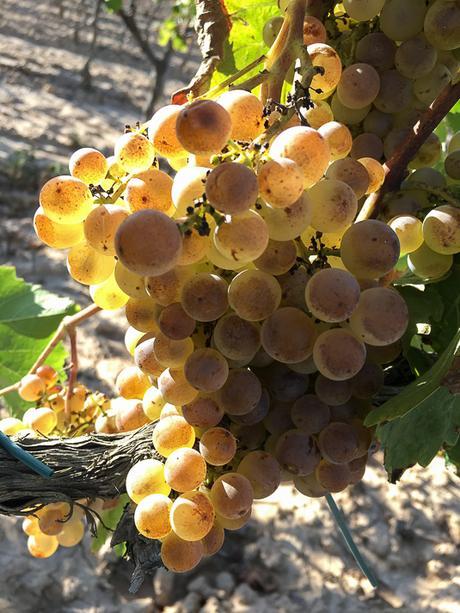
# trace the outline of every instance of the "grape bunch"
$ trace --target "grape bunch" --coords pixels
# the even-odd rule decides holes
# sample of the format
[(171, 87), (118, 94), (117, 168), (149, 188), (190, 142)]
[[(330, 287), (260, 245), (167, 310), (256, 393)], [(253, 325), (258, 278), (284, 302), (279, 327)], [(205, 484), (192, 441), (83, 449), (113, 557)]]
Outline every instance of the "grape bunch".
[[(356, 220), (366, 198), (380, 189), (385, 179), (384, 163), (407, 137), (409, 128), (457, 73), (460, 11), (457, 2), (410, 0), (344, 0), (322, 22), (310, 13), (304, 20), (304, 43), (316, 72), (310, 87), (310, 100), (294, 115), (287, 105), (263, 104), (255, 93), (235, 87), (214, 98), (204, 96), (181, 105), (169, 104), (157, 111), (146, 125), (128, 129), (115, 143), (114, 155), (107, 158), (96, 149), (82, 148), (70, 157), (68, 176), (54, 177), (43, 186), (33, 224), (39, 238), (48, 246), (66, 250), (70, 277), (89, 287), (90, 298), (102, 309), (125, 309), (128, 326), (124, 342), (135, 363), (120, 372), (115, 383), (119, 396), (96, 421), (96, 431), (108, 433), (133, 430), (155, 421), (151, 456), (136, 463), (127, 474), (126, 490), (135, 508), (134, 522), (142, 537), (161, 540), (161, 560), (168, 569), (184, 573), (221, 548), (226, 530), (240, 529), (250, 518), (253, 501), (273, 494), (281, 483), (292, 483), (301, 494), (315, 498), (341, 491), (363, 479), (374, 432), (362, 424), (384, 382), (384, 367), (399, 358), (409, 318), (407, 304), (391, 283), (409, 269), (423, 281), (445, 276), (460, 248), (460, 215), (455, 207), (433, 199), (431, 189), (459, 179), (460, 134), (453, 136), (445, 163), (447, 179), (433, 167), (442, 155), (438, 137), (433, 133), (412, 161), (401, 191), (388, 196), (379, 219)], [(267, 22), (263, 37), (271, 45), (282, 26), (285, 3), (281, 2), (281, 15)]]

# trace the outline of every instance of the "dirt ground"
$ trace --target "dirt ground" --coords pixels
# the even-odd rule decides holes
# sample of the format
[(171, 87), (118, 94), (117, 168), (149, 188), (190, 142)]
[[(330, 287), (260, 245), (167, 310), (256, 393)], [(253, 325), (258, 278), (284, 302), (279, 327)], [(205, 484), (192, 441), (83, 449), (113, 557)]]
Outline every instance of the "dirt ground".
[[(458, 613), (460, 596), (460, 523), (459, 478), (446, 470), (440, 457), (426, 469), (417, 467), (404, 475), (400, 485), (389, 485), (378, 455), (371, 462), (362, 484), (336, 496), (359, 546), (378, 577), (381, 588), (375, 593), (356, 567), (323, 500), (309, 500), (285, 485), (273, 496), (256, 504), (253, 520), (241, 531), (229, 534), (222, 552), (191, 573), (179, 577), (160, 570), (152, 581), (148, 580), (136, 598), (128, 595), (129, 567), (107, 550), (96, 556), (91, 553), (89, 540), (44, 562), (28, 557), (23, 536), (15, 519), (0, 520), (0, 612), (143, 612), (163, 610), (169, 613), (273, 612), (300, 613), (372, 612), (389, 611)], [(89, 302), (86, 290), (69, 279), (65, 267), (65, 254), (40, 246), (30, 225), (38, 188), (45, 178), (60, 171), (71, 153), (77, 146), (94, 146), (109, 154), (122, 125), (143, 119), (142, 109), (148, 96), (150, 78), (148, 66), (116, 15), (103, 16), (97, 54), (92, 66), (93, 89), (82, 89), (80, 73), (89, 49), (89, 32), (82, 28), (77, 43), (73, 32), (84, 23), (83, 8), (93, 6), (91, 0), (79, 3), (44, 0), (0, 0), (0, 262), (16, 265), (19, 275), (85, 305)], [(101, 313), (79, 330), (80, 376), (89, 386), (110, 393), (118, 370), (129, 361), (123, 345), (123, 313)], [(169, 93), (188, 80), (197, 62), (196, 52), (189, 57), (175, 56), (164, 90)]]

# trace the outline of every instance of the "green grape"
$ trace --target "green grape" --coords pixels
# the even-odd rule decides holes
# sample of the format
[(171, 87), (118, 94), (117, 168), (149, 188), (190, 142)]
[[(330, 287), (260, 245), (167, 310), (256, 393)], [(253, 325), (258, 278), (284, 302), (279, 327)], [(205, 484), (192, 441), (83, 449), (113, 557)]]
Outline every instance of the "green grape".
[(349, 153), (351, 149), (353, 141), (351, 133), (347, 126), (336, 121), (330, 121), (320, 126), (318, 131), (326, 140), (329, 146), (331, 159), (332, 161), (346, 157)]
[(204, 432), (200, 439), (199, 447), (200, 453), (206, 462), (213, 466), (222, 466), (228, 464), (235, 456), (237, 449), (237, 441), (231, 432), (225, 428), (219, 427), (211, 427)]
[(238, 361), (250, 361), (260, 347), (260, 329), (257, 324), (243, 319), (234, 313), (230, 313), (220, 318), (215, 327), (213, 334), (213, 339), (216, 349), (222, 353), (226, 358)]
[(430, 5), (425, 18), (424, 27), (425, 34), (432, 45), (438, 49), (445, 50), (456, 50), (460, 45), (460, 8), (457, 0), (437, 0)]
[(400, 245), (400, 255), (401, 257), (417, 250), (422, 245), (424, 240), (422, 228), (422, 223), (419, 219), (412, 215), (400, 215), (395, 217), (388, 222), (389, 227), (394, 230), (398, 237)]
[(299, 309), (292, 307), (282, 307), (277, 310), (264, 321), (261, 331), (261, 340), (264, 350), (274, 359), (287, 364), (300, 362), (311, 355), (316, 334), (315, 327), (311, 319), (303, 312)]
[[(287, 158), (281, 158), (278, 160), (270, 160), (260, 167), (258, 174), (258, 184), (261, 197), (271, 206), (277, 208), (283, 208), (291, 206), (301, 197), (303, 190), (303, 176), (300, 168), (295, 162)], [(241, 191), (241, 184), (236, 188)]]
[(359, 284), (355, 278), (348, 271), (332, 268), (325, 268), (315, 273), (306, 285), (305, 292), (306, 303), (313, 316), (325, 322), (335, 323), (344, 321), (351, 316), (358, 303), (360, 295), (360, 289)]
[(427, 8), (426, 3), (419, 0), (386, 0), (385, 4), (380, 15), (380, 29), (391, 39), (395, 41), (404, 41), (416, 35), (422, 31)]
[(377, 287), (364, 290), (361, 295), (358, 306), (350, 318), (350, 327), (356, 335), (369, 345), (385, 345), (393, 343), (400, 339), (406, 330), (409, 322), (409, 315), (407, 306), (404, 300), (396, 290), (383, 287)]
[(323, 402), (314, 394), (307, 394), (297, 399), (292, 406), (291, 411), (291, 418), (296, 428), (310, 435), (318, 433), (329, 423), (330, 417), (330, 411), (328, 405)]
[[(343, 181), (333, 176), (328, 176), (329, 168), (326, 174), (326, 178), (320, 181), (308, 191), (308, 196), (311, 203), (311, 224), (315, 230), (322, 232), (330, 232), (339, 233), (344, 231), (353, 221), (356, 215), (358, 205), (356, 196), (352, 188)], [(344, 160), (337, 160), (331, 164), (330, 169), (336, 164)], [(367, 171), (363, 169), (366, 174), (367, 177)]]
[(371, 105), (358, 109), (351, 109), (343, 105), (339, 98), (337, 93), (334, 93), (331, 99), (331, 107), (335, 121), (345, 124), (349, 126), (358, 124), (363, 121), (371, 109)]
[(264, 451), (258, 450), (251, 452), (244, 456), (237, 468), (237, 472), (245, 476), (249, 481), (252, 487), (254, 495), (254, 499), (260, 499), (268, 497), (276, 491), (281, 481), (281, 473), (278, 461), (270, 454)]
[(77, 224), (83, 221), (93, 208), (93, 200), (91, 192), (85, 183), (78, 179), (71, 176), (64, 175), (55, 177), (47, 181), (41, 189), (39, 197), (39, 201), (44, 213), (51, 221), (62, 224)]
[(284, 19), (280, 16), (275, 16), (270, 19), (265, 23), (262, 34), (264, 43), (269, 47), (271, 47), (277, 37), (283, 23)]
[(231, 307), (239, 317), (248, 321), (260, 321), (265, 319), (275, 311), (279, 305), (281, 300), (281, 288), (277, 280), (271, 275), (259, 270), (249, 269), (237, 274), (230, 284), (228, 291), (228, 300)]
[(194, 426), (194, 427), (206, 429), (211, 428), (219, 424), (223, 417), (224, 413), (222, 409), (213, 398), (206, 396), (200, 396), (193, 401), (182, 406), (182, 413), (187, 422)]
[(395, 65), (398, 71), (405, 77), (411, 79), (417, 79), (429, 74), (436, 64), (437, 56), (437, 52), (435, 48), (429, 44), (426, 38), (422, 33), (405, 41), (398, 47), (395, 57)]
[(390, 131), (387, 135), (384, 140), (384, 155), (387, 160), (391, 158), (401, 147), (403, 147), (408, 137), (410, 136), (411, 130), (407, 128), (401, 129), (395, 129)]
[(234, 162), (224, 162), (212, 170), (207, 177), (205, 187), (207, 199), (211, 205), (221, 212), (227, 215), (237, 215), (243, 213), (252, 207), (256, 202), (258, 195), (258, 187), (257, 178), (254, 172), (249, 168), (243, 164)]
[(429, 186), (442, 188), (446, 186), (446, 179), (439, 171), (429, 167), (420, 168), (411, 173), (405, 180), (402, 185), (403, 188), (412, 189), (412, 185), (415, 183), (424, 183)]
[(169, 159), (175, 159), (184, 157), (186, 153), (179, 141), (176, 134), (176, 124), (177, 118), (182, 108), (180, 105), (170, 104), (159, 109), (152, 117), (148, 123), (148, 138), (152, 143), (155, 150), (159, 155)]
[(393, 123), (393, 119), (392, 115), (385, 113), (374, 108), (368, 114), (365, 118), (363, 123), (363, 127), (366, 133), (372, 133), (376, 135), (382, 139), (386, 136), (392, 127)]
[(350, 153), (350, 157), (359, 161), (360, 158), (369, 158), (379, 160), (382, 158), (384, 152), (382, 139), (375, 134), (363, 132), (356, 137), (353, 141), (353, 144)]
[(177, 118), (176, 127), (177, 138), (185, 150), (196, 155), (210, 155), (219, 153), (227, 143), (230, 137), (232, 126), (231, 116), (221, 105), (212, 100), (207, 100), (203, 99), (194, 101), (183, 107)]
[(184, 540), (194, 542), (199, 541), (206, 536), (213, 526), (215, 518), (215, 512), (212, 503), (206, 493), (199, 491), (189, 491), (178, 496), (171, 507), (170, 514), (170, 518), (171, 526), (175, 534)]
[(174, 415), (161, 419), (157, 424), (153, 433), (153, 445), (156, 451), (162, 456), (167, 457), (180, 448), (187, 447), (192, 448), (195, 441), (195, 433), (193, 428), (183, 417)]
[(179, 538), (174, 532), (170, 532), (163, 540), (161, 546), (161, 560), (167, 570), (177, 573), (182, 573), (190, 571), (197, 566), (203, 557), (204, 549), (201, 541), (186, 541)]
[(183, 370), (179, 368), (174, 369), (168, 368), (162, 372), (158, 378), (158, 387), (165, 401), (175, 406), (179, 406), (193, 401), (198, 395), (198, 391), (192, 386), (188, 382), (185, 377)]
[(426, 75), (414, 81), (413, 90), (416, 97), (419, 101), (428, 106), (432, 103), (441, 92), (452, 80), (452, 74), (446, 66), (442, 64), (436, 64), (432, 71)]
[(376, 220), (365, 220), (354, 224), (343, 235), (341, 246), (341, 257), (344, 264), (349, 271), (359, 279), (372, 279), (380, 277), (389, 272), (396, 264), (399, 258), (400, 252), (399, 240), (395, 232), (383, 222)]
[(349, 379), (359, 372), (365, 363), (366, 351), (364, 344), (357, 339), (352, 333), (345, 329), (339, 328), (334, 328), (321, 333), (315, 342), (313, 350), (313, 358), (318, 369), (321, 374), (330, 379), (338, 381)]
[(171, 191), (171, 195), (173, 203), (176, 208), (176, 216), (181, 217), (187, 214), (187, 207), (194, 207), (195, 201), (200, 199), (204, 196), (207, 173), (211, 172), (209, 168), (198, 166), (186, 166), (178, 171), (174, 178)]
[(296, 245), (294, 240), (282, 241), (277, 241), (270, 239), (266, 248), (262, 255), (258, 258), (254, 260), (254, 265), (263, 272), (273, 275), (281, 275), (288, 272), (295, 263), (297, 255)]
[(243, 415), (250, 412), (257, 406), (262, 394), (262, 387), (259, 378), (248, 368), (241, 368), (237, 369), (230, 369), (228, 376), (224, 384), (217, 392), (216, 399), (218, 403), (226, 413), (234, 415)]
[(444, 163), (446, 174), (452, 179), (456, 181), (460, 181), (460, 151), (451, 151), (446, 158)]
[(242, 89), (232, 89), (220, 95), (217, 101), (229, 114), (231, 118), (232, 125), (230, 137), (232, 140), (248, 142), (253, 140), (264, 131), (264, 119), (263, 115), (264, 109), (264, 105), (255, 94)]
[(91, 285), (90, 288), (90, 295), (94, 303), (102, 309), (109, 310), (113, 310), (121, 308), (128, 302), (129, 296), (122, 291), (116, 281), (114, 274), (113, 274), (99, 284)]
[(448, 205), (442, 205), (430, 211), (426, 216), (423, 222), (423, 238), (426, 244), (431, 250), (444, 255), (455, 254), (460, 252), (460, 210), (454, 206)]
[(284, 241), (293, 240), (303, 232), (310, 223), (312, 214), (311, 207), (311, 202), (307, 192), (304, 192), (296, 202), (284, 208), (276, 208), (269, 205), (265, 205), (260, 209), (260, 213), (266, 224), (269, 238), (278, 241)]
[(92, 247), (85, 241), (74, 246), (69, 250), (67, 258), (67, 266), (69, 273), (73, 279), (85, 285), (92, 285), (101, 283), (111, 276), (114, 270), (116, 260), (112, 257), (103, 255)]
[(379, 92), (380, 86), (380, 78), (378, 73), (374, 67), (369, 64), (363, 63), (357, 63), (349, 66), (344, 70), (337, 86), (337, 95), (343, 105), (349, 108), (356, 109), (361, 109), (367, 106), (373, 102)]
[(282, 468), (297, 476), (304, 476), (312, 473), (315, 469), (320, 459), (319, 451), (313, 438), (301, 430), (292, 429), (287, 431), (280, 435), (276, 444), (275, 455)]
[(451, 269), (453, 262), (453, 256), (451, 255), (440, 254), (432, 251), (425, 243), (415, 251), (408, 255), (407, 262), (410, 270), (417, 276), (423, 279), (429, 279), (431, 280), (440, 278), (446, 274)]
[(452, 153), (456, 151), (460, 150), (460, 131), (459, 131), (452, 135), (452, 136), (449, 141), (447, 151), (448, 154)]
[(228, 308), (227, 285), (223, 278), (217, 275), (203, 272), (195, 274), (183, 284), (180, 300), (182, 306), (184, 310), (189, 316), (197, 321), (206, 322), (215, 320), (222, 316)]
[(148, 209), (160, 211), (167, 214), (173, 205), (171, 191), (173, 182), (170, 176), (164, 172), (155, 168), (151, 168), (137, 175), (128, 181), (124, 194), (124, 199), (132, 212)]
[(429, 166), (434, 166), (439, 160), (441, 158), (442, 148), (441, 142), (439, 138), (435, 133), (431, 133), (418, 150), (416, 154), (409, 164), (409, 168), (413, 169), (422, 168)]
[[(367, 192), (369, 185), (369, 176), (365, 167), (355, 160), (349, 157), (333, 161), (326, 172), (326, 178), (333, 181), (344, 183), (352, 189), (357, 199), (359, 199)], [(352, 208), (356, 216), (357, 206), (357, 201), (352, 199), (355, 204)], [(334, 232), (339, 232), (342, 227), (332, 229), (327, 231)], [(319, 182), (310, 192), (323, 183)], [(315, 227), (313, 220), (311, 224)], [(338, 203), (335, 208), (339, 208)], [(347, 224), (350, 225), (351, 221)]]
[(216, 479), (211, 489), (210, 496), (216, 513), (226, 519), (233, 520), (239, 519), (249, 513), (252, 507), (253, 499), (253, 491), (249, 480), (244, 476), (238, 473), (226, 473)]
[(122, 263), (118, 261), (115, 266), (114, 272), (115, 280), (120, 289), (131, 298), (136, 298), (138, 299), (147, 298), (143, 277), (132, 272), (124, 267)]
[(362, 37), (357, 43), (356, 48), (356, 60), (359, 62), (369, 64), (381, 72), (393, 68), (395, 55), (397, 47), (394, 41), (389, 38), (382, 32), (372, 32)]
[(48, 246), (57, 249), (66, 249), (74, 246), (84, 241), (84, 236), (83, 225), (81, 222), (73, 224), (63, 224), (53, 221), (46, 216), (42, 207), (40, 205), (34, 214), (33, 223), (34, 229), (39, 239)]
[(378, 94), (374, 101), (375, 107), (380, 111), (385, 113), (394, 114), (406, 109), (411, 103), (413, 99), (413, 82), (402, 75), (397, 70), (391, 69), (380, 74), (380, 89)]
[(336, 464), (330, 463), (325, 460), (321, 460), (315, 471), (315, 477), (320, 486), (323, 487), (326, 492), (331, 492), (333, 493), (342, 491), (349, 485), (351, 478), (351, 472), (347, 464)]
[(144, 413), (150, 421), (157, 421), (160, 417), (162, 411), (166, 403), (166, 402), (161, 393), (156, 387), (152, 386), (145, 392), (143, 397), (142, 404), (142, 408)]
[(204, 347), (206, 348), (197, 349), (188, 357), (184, 367), (184, 371), (186, 379), (192, 386), (201, 391), (207, 393), (211, 393), (216, 391), (222, 387), (227, 379), (229, 372), (228, 364), (225, 358), (217, 351), (213, 349)]
[(128, 132), (119, 137), (115, 144), (114, 153), (116, 161), (123, 169), (127, 173), (139, 173), (148, 170), (153, 164), (155, 157), (155, 151), (151, 142), (144, 136), (139, 133), (133, 132)]
[(357, 21), (369, 21), (378, 15), (382, 9), (385, 3), (385, 0), (343, 0), (343, 5), (346, 11), (351, 18)]

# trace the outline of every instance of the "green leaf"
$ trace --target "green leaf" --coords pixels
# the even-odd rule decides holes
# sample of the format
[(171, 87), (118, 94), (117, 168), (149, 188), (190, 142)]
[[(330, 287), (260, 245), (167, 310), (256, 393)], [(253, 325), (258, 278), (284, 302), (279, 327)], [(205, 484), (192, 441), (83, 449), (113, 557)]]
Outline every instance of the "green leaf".
[(453, 464), (456, 468), (457, 474), (460, 474), (460, 438), (454, 446), (447, 446), (445, 452), (446, 462), (449, 464)]
[(438, 387), (433, 394), (420, 403), (411, 411), (402, 417), (382, 426), (377, 429), (377, 436), (381, 440), (385, 455), (385, 467), (390, 476), (395, 471), (403, 470), (417, 463), (424, 467), (429, 464), (443, 445), (456, 445), (459, 436), (460, 418), (460, 395), (453, 395), (444, 387)]
[(123, 0), (104, 0), (105, 8), (110, 12), (116, 12), (120, 10), (121, 10), (123, 4)]
[[(120, 496), (117, 506), (101, 513), (102, 522), (104, 523), (98, 522), (97, 534), (92, 541), (92, 551), (97, 552), (112, 535), (120, 520), (124, 510), (125, 505), (130, 501), (126, 493)], [(117, 554), (122, 556), (124, 552), (123, 543), (117, 546), (118, 549)]]
[[(19, 381), (28, 371), (52, 337), (63, 317), (76, 312), (77, 308), (69, 299), (60, 297), (45, 290), (37, 285), (31, 285), (16, 277), (15, 268), (3, 266), (0, 269), (0, 387), (5, 387)], [(4, 399), (14, 415), (20, 415), (30, 404), (21, 400), (16, 392), (5, 395)], [(62, 345), (58, 345), (46, 361), (58, 370), (62, 368), (67, 354)]]

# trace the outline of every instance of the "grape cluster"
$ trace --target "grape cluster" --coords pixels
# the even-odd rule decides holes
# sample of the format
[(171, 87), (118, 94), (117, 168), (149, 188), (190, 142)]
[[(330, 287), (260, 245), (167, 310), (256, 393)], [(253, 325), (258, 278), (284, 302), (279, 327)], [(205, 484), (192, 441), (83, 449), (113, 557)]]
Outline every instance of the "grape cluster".
[[(119, 396), (95, 424), (99, 432), (129, 431), (155, 421), (151, 456), (132, 466), (125, 487), (135, 507), (135, 525), (144, 538), (161, 540), (161, 557), (166, 568), (184, 573), (221, 548), (225, 531), (240, 528), (250, 519), (253, 500), (271, 495), (281, 483), (292, 482), (300, 493), (315, 497), (342, 490), (362, 479), (374, 433), (362, 423), (384, 381), (384, 366), (398, 358), (409, 315), (404, 299), (390, 284), (405, 265), (424, 280), (445, 275), (460, 249), (460, 215), (452, 205), (433, 206), (422, 186), (438, 185), (445, 177), (431, 168), (440, 158), (440, 142), (433, 134), (414, 159), (402, 193), (390, 195), (383, 217), (354, 222), (365, 198), (379, 190), (385, 179), (384, 163), (407, 136), (407, 129), (457, 71), (459, 7), (457, 2), (409, 0), (345, 0), (324, 23), (306, 15), (303, 38), (313, 65), (320, 69), (311, 82), (311, 103), (286, 122), (282, 110), (265, 107), (256, 95), (239, 88), (224, 92), (216, 99), (200, 98), (182, 106), (171, 104), (157, 111), (146, 126), (130, 129), (118, 139), (110, 159), (95, 149), (80, 149), (70, 157), (70, 175), (53, 178), (43, 186), (33, 224), (40, 239), (51, 247), (68, 250), (68, 271), (75, 280), (88, 286), (93, 301), (104, 310), (124, 307), (128, 326), (124, 342), (135, 363), (118, 374), (116, 385)], [(458, 180), (460, 137), (455, 135), (445, 165), (449, 180)], [(284, 19), (280, 16), (267, 23), (263, 33), (268, 45), (274, 40)], [(266, 130), (278, 122), (279, 132), (271, 139), (265, 138)], [(356, 45), (346, 43), (360, 31)]]

